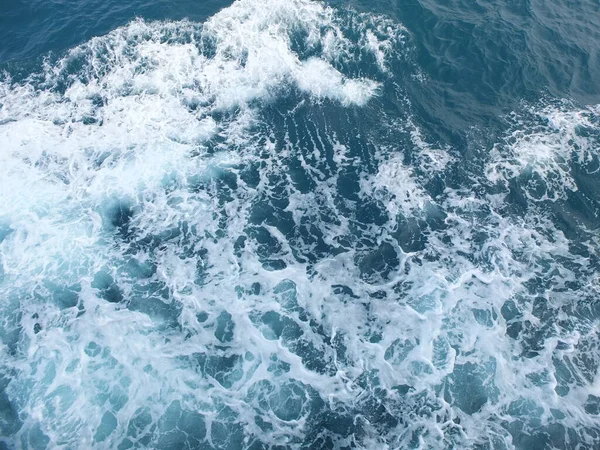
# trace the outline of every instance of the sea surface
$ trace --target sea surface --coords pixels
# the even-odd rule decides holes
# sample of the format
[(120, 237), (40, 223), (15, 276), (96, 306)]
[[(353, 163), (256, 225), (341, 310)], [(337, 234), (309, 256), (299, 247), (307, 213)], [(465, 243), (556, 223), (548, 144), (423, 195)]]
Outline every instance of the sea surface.
[(0, 449), (240, 449), (263, 450), (308, 449), (574, 449), (600, 449), (600, 3), (596, 0), (103, 0), (1, 0), (0, 5)]

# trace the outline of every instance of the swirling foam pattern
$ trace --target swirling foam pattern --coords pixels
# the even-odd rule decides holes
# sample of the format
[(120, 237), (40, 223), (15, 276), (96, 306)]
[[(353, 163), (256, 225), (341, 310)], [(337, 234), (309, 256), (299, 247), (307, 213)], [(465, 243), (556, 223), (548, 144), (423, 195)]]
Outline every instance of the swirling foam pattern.
[(310, 0), (239, 0), (203, 22), (137, 20), (44, 61), (34, 72), (22, 77), (6, 73), (0, 83), (0, 353), (0, 430), (5, 448), (191, 449), (594, 448), (600, 440), (600, 325), (598, 244), (600, 109), (547, 98), (504, 117), (505, 130), (492, 145), (479, 144), (475, 131), (467, 154), (424, 132), (402, 80), (428, 81), (416, 62), (413, 39), (402, 25), (381, 15), (338, 9)]

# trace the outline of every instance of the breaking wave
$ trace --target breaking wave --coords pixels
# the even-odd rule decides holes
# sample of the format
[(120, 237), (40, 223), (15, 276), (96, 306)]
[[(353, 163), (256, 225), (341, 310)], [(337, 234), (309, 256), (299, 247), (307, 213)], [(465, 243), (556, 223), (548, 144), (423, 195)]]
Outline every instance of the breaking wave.
[[(239, 0), (204, 23), (135, 21), (47, 61), (37, 72), (21, 79), (6, 73), (0, 84), (0, 282), (1, 363), (0, 431), (8, 448), (254, 448), (592, 448), (598, 440), (599, 296), (597, 237), (600, 125), (599, 107), (579, 108), (564, 101), (530, 106), (506, 117), (507, 131), (497, 142), (479, 147), (467, 165), (458, 150), (440, 145), (420, 128), (401, 78), (418, 75), (407, 30), (385, 17), (335, 9), (310, 0)], [(584, 205), (576, 214), (568, 200)]]

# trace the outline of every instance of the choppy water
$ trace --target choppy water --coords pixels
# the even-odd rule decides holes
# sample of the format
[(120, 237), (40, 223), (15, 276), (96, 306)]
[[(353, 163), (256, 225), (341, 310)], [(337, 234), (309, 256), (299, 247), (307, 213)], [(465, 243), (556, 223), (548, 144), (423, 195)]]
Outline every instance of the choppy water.
[(600, 7), (596, 0), (476, 0), (335, 1), (279, 0), (112, 2), (7, 0), (0, 21), (0, 448), (19, 449), (459, 449), (600, 449)]

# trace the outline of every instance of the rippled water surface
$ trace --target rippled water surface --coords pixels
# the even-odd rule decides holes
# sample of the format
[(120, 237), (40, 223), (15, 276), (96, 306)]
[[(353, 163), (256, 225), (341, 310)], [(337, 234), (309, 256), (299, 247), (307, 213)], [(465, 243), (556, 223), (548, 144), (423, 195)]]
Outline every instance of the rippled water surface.
[(291, 0), (29, 1), (6, 0), (0, 18), (0, 449), (597, 449), (600, 445), (600, 7), (596, 0), (459, 0), (343, 1)]

